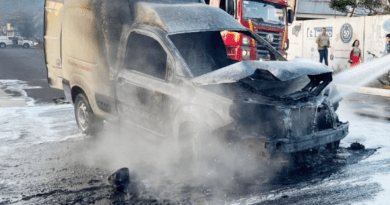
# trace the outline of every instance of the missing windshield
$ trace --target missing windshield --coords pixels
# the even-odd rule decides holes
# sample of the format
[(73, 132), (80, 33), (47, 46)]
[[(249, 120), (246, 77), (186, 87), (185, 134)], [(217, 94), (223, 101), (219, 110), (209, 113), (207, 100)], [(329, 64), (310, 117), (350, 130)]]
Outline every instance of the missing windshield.
[(228, 58), (225, 46), (219, 31), (214, 31), (210, 32), (204, 32), (190, 33), (171, 35), (169, 37), (172, 41), (188, 65), (194, 77), (200, 76), (207, 73), (214, 71), (232, 64), (238, 62)]
[[(209, 31), (207, 32), (200, 32), (188, 33), (169, 35), (170, 40), (172, 41), (187, 64), (194, 78), (211, 72), (238, 62), (238, 61), (230, 59), (225, 45), (221, 35), (221, 31)], [(251, 37), (257, 41), (257, 44), (263, 45), (268, 51), (270, 55), (270, 60), (285, 60), (281, 54), (277, 51), (266, 41), (256, 34), (249, 31), (239, 32), (250, 37)]]

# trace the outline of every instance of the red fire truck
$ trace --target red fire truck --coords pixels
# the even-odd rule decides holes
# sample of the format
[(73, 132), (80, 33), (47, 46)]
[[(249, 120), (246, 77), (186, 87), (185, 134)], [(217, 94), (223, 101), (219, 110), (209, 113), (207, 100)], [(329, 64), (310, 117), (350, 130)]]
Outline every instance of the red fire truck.
[[(236, 18), (241, 24), (255, 32), (268, 41), (274, 48), (282, 53), (286, 58), (287, 54), (286, 51), (289, 45), (288, 36), (288, 25), (293, 22), (294, 17), (295, 4), (296, 0), (289, 0), (289, 4), (286, 0), (205, 0), (207, 4), (220, 8)], [(269, 59), (269, 52), (261, 45), (256, 45), (255, 41), (239, 33), (225, 31), (221, 33), (227, 49), (228, 54), (231, 59), (240, 61), (247, 60), (265, 60)]]

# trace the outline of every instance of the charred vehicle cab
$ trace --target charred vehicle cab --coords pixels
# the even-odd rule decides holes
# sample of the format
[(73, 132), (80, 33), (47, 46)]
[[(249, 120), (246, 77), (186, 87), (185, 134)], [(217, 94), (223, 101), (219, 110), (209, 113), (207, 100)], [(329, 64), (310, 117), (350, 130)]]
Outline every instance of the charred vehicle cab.
[[(332, 80), (332, 70), (316, 62), (302, 59), (288, 62), (275, 48), (255, 33), (244, 27), (233, 18), (223, 11), (194, 0), (172, 1), (132, 1), (118, 0), (118, 6), (104, 7), (104, 1), (65, 1), (65, 5), (57, 6), (63, 2), (46, 0), (46, 22), (45, 49), (49, 83), (54, 88), (63, 89), (68, 100), (74, 104), (77, 123), (83, 133), (94, 133), (102, 127), (103, 120), (126, 123), (159, 137), (173, 140), (187, 148), (195, 149), (192, 143), (199, 136), (187, 130), (207, 130), (219, 132), (228, 140), (256, 141), (258, 150), (269, 153), (276, 151), (290, 153), (305, 150), (324, 145), (336, 144), (348, 134), (348, 124), (339, 121), (332, 104), (328, 99), (329, 91), (327, 87)], [(247, 61), (239, 62), (229, 58), (220, 32), (226, 30), (241, 33), (254, 39), (268, 49), (271, 58), (278, 61)], [(99, 15), (99, 12), (113, 14), (103, 9), (118, 11), (112, 16)]]

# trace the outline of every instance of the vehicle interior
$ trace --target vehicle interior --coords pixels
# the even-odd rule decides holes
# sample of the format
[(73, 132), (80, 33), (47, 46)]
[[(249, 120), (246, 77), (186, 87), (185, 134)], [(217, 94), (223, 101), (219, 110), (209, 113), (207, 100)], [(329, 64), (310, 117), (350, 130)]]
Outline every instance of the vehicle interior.
[(170, 35), (169, 37), (176, 47), (188, 65), (194, 77), (195, 77), (214, 71), (227, 66), (233, 64), (237, 62), (228, 58), (225, 46), (222, 39), (220, 31), (210, 31), (208, 32), (201, 32), (180, 34)]

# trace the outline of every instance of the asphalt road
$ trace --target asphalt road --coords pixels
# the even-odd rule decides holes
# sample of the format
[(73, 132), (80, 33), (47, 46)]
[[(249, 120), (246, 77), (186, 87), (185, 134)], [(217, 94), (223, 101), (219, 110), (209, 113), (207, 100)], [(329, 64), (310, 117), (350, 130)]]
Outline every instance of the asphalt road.
[(52, 102), (53, 98), (57, 98), (64, 97), (63, 92), (58, 90), (52, 89), (48, 86), (47, 79), (47, 72), (45, 64), (44, 55), (43, 49), (32, 49), (14, 48), (8, 47), (4, 49), (0, 49), (0, 80), (18, 80), (25, 81), (28, 85), (33, 86), (38, 86), (42, 89), (26, 89), (28, 96), (34, 98), (38, 103), (41, 102), (45, 103)]
[[(325, 149), (306, 153), (301, 163), (288, 171), (262, 170), (250, 169), (252, 162), (245, 163), (245, 157), (237, 158), (232, 155), (215, 163), (219, 167), (206, 163), (194, 168), (182, 167), (173, 159), (176, 157), (168, 142), (145, 140), (142, 133), (121, 129), (107, 122), (103, 132), (94, 137), (80, 134), (74, 119), (73, 106), (68, 104), (60, 105), (52, 103), (52, 97), (60, 97), (62, 93), (47, 87), (45, 79), (46, 75), (42, 50), (10, 49), (0, 50), (0, 201), (0, 205), (7, 204), (192, 204), (327, 204), (388, 204), (390, 191), (390, 122), (385, 118), (362, 117), (361, 113), (369, 113), (373, 110), (386, 116), (390, 111), (390, 99), (373, 95), (354, 94), (343, 100), (338, 111), (341, 120), (350, 122), (349, 135), (341, 141), (340, 148), (332, 152)], [(111, 173), (122, 167), (129, 167), (131, 174), (132, 188), (129, 194), (116, 194), (108, 183), (107, 178)], [(365, 149), (358, 151), (350, 150), (350, 144), (357, 141), (364, 145)], [(20, 62), (27, 58), (30, 63)], [(201, 170), (207, 166), (207, 171)]]

